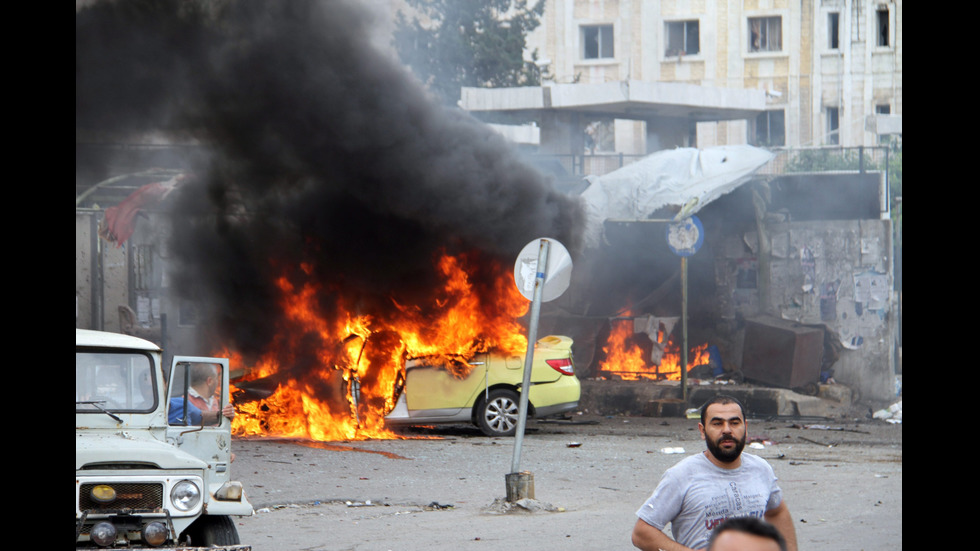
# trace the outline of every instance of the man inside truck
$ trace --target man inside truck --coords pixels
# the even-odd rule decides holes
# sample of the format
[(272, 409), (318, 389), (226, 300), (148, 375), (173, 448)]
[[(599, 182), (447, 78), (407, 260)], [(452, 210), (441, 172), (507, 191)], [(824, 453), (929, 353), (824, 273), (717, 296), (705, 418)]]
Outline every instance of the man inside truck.
[[(187, 407), (187, 417), (190, 425), (217, 425), (222, 415), (232, 420), (235, 415), (234, 406), (230, 403), (219, 409), (219, 400), (216, 394), (220, 384), (220, 373), (217, 366), (210, 364), (199, 363), (191, 365), (189, 396)], [(183, 414), (184, 405), (181, 397), (171, 398), (169, 420), (170, 425), (184, 425)]]

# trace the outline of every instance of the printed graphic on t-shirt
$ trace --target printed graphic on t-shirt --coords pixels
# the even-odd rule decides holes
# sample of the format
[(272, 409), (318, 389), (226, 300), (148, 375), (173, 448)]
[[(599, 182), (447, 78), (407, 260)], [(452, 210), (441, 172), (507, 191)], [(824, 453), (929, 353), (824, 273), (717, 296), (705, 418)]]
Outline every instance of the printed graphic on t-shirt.
[(728, 518), (752, 516), (762, 518), (765, 512), (769, 494), (757, 493), (746, 493), (737, 481), (731, 481), (725, 490), (725, 494), (713, 497), (705, 507), (705, 529), (712, 530), (719, 524)]

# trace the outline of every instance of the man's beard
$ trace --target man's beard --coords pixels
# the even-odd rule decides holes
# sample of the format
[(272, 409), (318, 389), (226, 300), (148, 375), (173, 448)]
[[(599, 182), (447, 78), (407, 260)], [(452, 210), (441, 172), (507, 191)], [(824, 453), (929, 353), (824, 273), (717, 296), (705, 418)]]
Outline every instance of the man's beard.
[[(734, 461), (740, 456), (745, 444), (745, 436), (740, 440), (733, 437), (724, 437), (714, 443), (710, 439), (706, 439), (707, 447), (709, 451), (715, 458), (724, 463), (730, 463)], [(736, 445), (729, 450), (721, 448), (720, 444), (727, 440), (733, 441)]]

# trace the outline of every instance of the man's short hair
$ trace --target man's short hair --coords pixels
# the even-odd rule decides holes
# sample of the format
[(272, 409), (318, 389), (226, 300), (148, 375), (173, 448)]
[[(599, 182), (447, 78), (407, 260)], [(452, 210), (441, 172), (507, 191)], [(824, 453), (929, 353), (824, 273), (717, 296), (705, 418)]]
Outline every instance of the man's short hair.
[(191, 386), (195, 386), (204, 382), (210, 377), (217, 377), (217, 371), (218, 367), (216, 364), (208, 363), (195, 363), (191, 365), (190, 382)]
[(773, 525), (763, 520), (756, 517), (734, 517), (726, 520), (717, 526), (713, 531), (708, 544), (708, 550), (710, 550), (715, 540), (725, 531), (736, 531), (773, 540), (778, 544), (781, 551), (787, 551), (787, 546), (785, 538), (782, 535)]
[(702, 425), (706, 425), (706, 413), (709, 406), (715, 404), (726, 404), (733, 403), (739, 406), (744, 421), (746, 417), (745, 408), (741, 402), (734, 397), (729, 395), (719, 394), (710, 399), (703, 404), (700, 411), (700, 420)]

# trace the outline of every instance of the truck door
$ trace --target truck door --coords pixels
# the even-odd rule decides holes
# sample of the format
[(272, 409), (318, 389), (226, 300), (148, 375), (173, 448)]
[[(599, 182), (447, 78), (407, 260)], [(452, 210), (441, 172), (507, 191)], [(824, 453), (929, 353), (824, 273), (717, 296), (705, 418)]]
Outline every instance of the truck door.
[(220, 414), (222, 407), (229, 402), (229, 360), (224, 358), (174, 356), (168, 383), (168, 425), (167, 438), (184, 451), (207, 462), (215, 476), (209, 482), (221, 484), (229, 479), (229, 466), (231, 459), (231, 420)]

